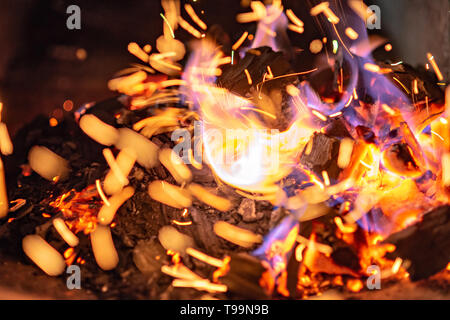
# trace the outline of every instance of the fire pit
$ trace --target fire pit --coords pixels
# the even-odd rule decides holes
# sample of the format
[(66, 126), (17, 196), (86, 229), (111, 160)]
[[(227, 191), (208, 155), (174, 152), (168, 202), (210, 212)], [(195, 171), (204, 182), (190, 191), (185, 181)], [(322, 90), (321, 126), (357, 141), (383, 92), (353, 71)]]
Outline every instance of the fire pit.
[[(10, 139), (5, 123), (0, 122), (0, 223), (0, 273), (9, 275), (0, 279), (0, 297), (7, 298), (26, 293), (30, 298), (117, 299), (316, 299), (449, 298), (450, 260), (450, 90), (434, 56), (429, 52), (425, 67), (412, 67), (405, 62), (388, 60), (392, 45), (384, 38), (367, 36), (368, 24), (376, 25), (376, 10), (357, 0), (313, 3), (301, 15), (278, 1), (250, 1), (248, 10), (237, 15), (237, 23), (252, 25), (244, 33), (230, 37), (218, 25), (208, 26), (198, 8), (184, 2), (163, 0), (161, 18), (163, 33), (152, 46), (130, 42), (127, 51), (140, 61), (107, 82), (115, 97), (74, 107), (70, 100), (59, 117), (39, 117), (23, 127)], [(309, 28), (304, 15), (324, 29), (324, 37), (310, 41), (307, 48), (297, 48), (294, 41)], [(315, 55), (313, 67), (295, 58), (306, 49)], [(189, 42), (176, 39), (179, 32), (190, 36)]]

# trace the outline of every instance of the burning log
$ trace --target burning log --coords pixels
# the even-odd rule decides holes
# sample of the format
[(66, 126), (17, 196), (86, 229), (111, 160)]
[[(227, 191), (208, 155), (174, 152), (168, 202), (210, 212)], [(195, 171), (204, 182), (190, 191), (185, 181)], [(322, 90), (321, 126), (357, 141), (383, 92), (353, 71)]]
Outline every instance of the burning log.
[[(288, 85), (298, 83), (297, 74), (293, 73), (290, 64), (281, 52), (274, 52), (270, 47), (261, 47), (248, 50), (244, 58), (236, 62), (231, 65), (225, 66), (222, 74), (217, 81), (218, 85), (227, 89), (232, 92), (244, 97), (254, 97), (255, 104), (260, 106), (261, 109), (275, 115), (276, 120), (266, 117), (263, 119), (275, 128), (284, 129), (292, 119), (291, 114), (287, 101), (289, 96), (285, 89)], [(271, 71), (272, 75), (268, 76)]]
[(322, 176), (322, 172), (326, 171), (330, 179), (337, 179), (341, 170), (338, 165), (338, 160), (340, 140), (322, 133), (315, 133), (305, 148), (300, 158), (300, 163), (302, 164), (314, 172), (319, 176)]
[(399, 257), (405, 260), (409, 260), (411, 264), (408, 270), (411, 280), (416, 281), (426, 278), (444, 269), (450, 260), (450, 205), (444, 205), (424, 214), (422, 220), (388, 237), (384, 242), (394, 244), (396, 248), (394, 252), (388, 254), (387, 257), (391, 259)]
[(411, 149), (408, 144), (404, 143), (397, 143), (390, 146), (384, 151), (383, 155), (384, 163), (387, 169), (405, 176), (416, 177), (420, 176), (423, 172), (419, 166), (416, 162), (412, 154)]

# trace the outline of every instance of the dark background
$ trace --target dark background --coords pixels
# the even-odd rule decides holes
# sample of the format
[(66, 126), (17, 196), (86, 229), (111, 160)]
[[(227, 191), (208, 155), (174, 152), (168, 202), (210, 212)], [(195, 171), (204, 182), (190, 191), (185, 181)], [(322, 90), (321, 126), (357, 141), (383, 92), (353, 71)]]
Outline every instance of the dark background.
[[(134, 41), (141, 45), (149, 44), (155, 47), (155, 41), (162, 33), (161, 5), (159, 0), (110, 0), (106, 1), (80, 0), (0, 0), (0, 101), (4, 102), (3, 118), (13, 132), (40, 112), (50, 117), (55, 111), (60, 112), (65, 99), (73, 100), (75, 108), (86, 102), (101, 100), (115, 95), (107, 89), (107, 81), (118, 71), (127, 67), (131, 62), (140, 62), (127, 52), (127, 43)], [(375, 3), (381, 7), (381, 32), (389, 38), (394, 47), (394, 55), (413, 65), (426, 63), (426, 52), (433, 52), (444, 75), (449, 76), (449, 23), (450, 11), (449, 0), (374, 0), (365, 3)], [(241, 0), (190, 0), (196, 11), (208, 26), (219, 23), (235, 42), (245, 29), (251, 31), (252, 26), (236, 23), (236, 13), (250, 10), (241, 5)], [(305, 23), (305, 35), (290, 34), (293, 44), (306, 50), (299, 58), (308, 64), (311, 59), (307, 50), (310, 40), (324, 36), (323, 31), (309, 16), (309, 9), (320, 0), (283, 0), (284, 8), (292, 8)], [(67, 30), (66, 25), (66, 7), (76, 3), (81, 9), (81, 30)], [(84, 60), (77, 58), (76, 53), (81, 47), (88, 54)], [(179, 29), (176, 34), (179, 39), (188, 38), (186, 32)]]

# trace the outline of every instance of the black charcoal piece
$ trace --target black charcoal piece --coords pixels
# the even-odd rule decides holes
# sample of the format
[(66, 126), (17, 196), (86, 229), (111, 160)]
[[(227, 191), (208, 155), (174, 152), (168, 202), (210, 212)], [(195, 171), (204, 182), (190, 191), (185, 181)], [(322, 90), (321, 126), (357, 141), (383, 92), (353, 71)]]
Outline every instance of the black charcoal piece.
[[(322, 171), (327, 171), (330, 179), (336, 179), (341, 171), (337, 164), (340, 142), (340, 140), (336, 138), (328, 136), (322, 133), (315, 133), (308, 144), (312, 142), (312, 147), (306, 146), (300, 158), (300, 163), (316, 173), (320, 177), (322, 177)], [(306, 151), (310, 148), (310, 153)]]
[(411, 280), (416, 281), (426, 278), (444, 269), (450, 260), (450, 205), (445, 205), (432, 210), (424, 215), (421, 221), (411, 226), (388, 237), (384, 242), (393, 244), (397, 247), (395, 251), (387, 255), (388, 258), (393, 259), (399, 257), (405, 260), (409, 260), (411, 264), (408, 270)]

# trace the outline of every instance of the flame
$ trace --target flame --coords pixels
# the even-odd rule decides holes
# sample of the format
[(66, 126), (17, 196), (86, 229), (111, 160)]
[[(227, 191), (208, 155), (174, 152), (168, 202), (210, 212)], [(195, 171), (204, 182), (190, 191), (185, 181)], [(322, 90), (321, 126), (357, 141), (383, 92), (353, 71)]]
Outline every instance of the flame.
[[(363, 289), (361, 277), (368, 276), (367, 266), (378, 264), (383, 276), (406, 276), (401, 258), (390, 262), (384, 255), (394, 250), (395, 246), (381, 243), (386, 236), (418, 221), (426, 209), (450, 202), (450, 88), (447, 93), (447, 111), (443, 114), (443, 106), (427, 97), (422, 101), (414, 101), (421, 92), (419, 82), (405, 83), (393, 74), (402, 61), (388, 65), (378, 65), (370, 54), (374, 46), (384, 45), (385, 51), (392, 51), (392, 45), (380, 38), (369, 41), (365, 24), (368, 12), (362, 1), (350, 1), (349, 5), (354, 12), (343, 19), (339, 17), (345, 10), (333, 2), (321, 2), (309, 11), (327, 34), (309, 48), (320, 58), (314, 70), (281, 75), (274, 74), (268, 64), (260, 83), (244, 68), (248, 85), (255, 89), (253, 97), (242, 97), (220, 86), (217, 81), (224, 65), (235, 63), (237, 53), (242, 57), (246, 50), (256, 55), (261, 53), (254, 48), (268, 46), (291, 57), (293, 53), (286, 30), (303, 33), (306, 27), (291, 9), (285, 11), (280, 0), (266, 6), (260, 1), (250, 1), (251, 12), (241, 13), (236, 18), (240, 23), (257, 22), (257, 29), (254, 36), (246, 30), (233, 45), (230, 53), (226, 54), (202, 33), (208, 28), (189, 4), (184, 7), (196, 27), (180, 17), (174, 2), (163, 1), (164, 37), (174, 41), (174, 30), (179, 26), (199, 39), (192, 44), (193, 51), (183, 72), (175, 57), (180, 52), (168, 51), (149, 55), (151, 47), (142, 49), (134, 42), (128, 46), (130, 53), (173, 76), (182, 73), (182, 79), (157, 78), (146, 75), (156, 71), (146, 66), (130, 69), (129, 75), (111, 80), (108, 87), (131, 96), (131, 109), (135, 110), (160, 102), (178, 103), (183, 99), (200, 115), (203, 158), (218, 179), (235, 188), (237, 193), (254, 200), (269, 200), (274, 204), (283, 206), (292, 213), (269, 233), (261, 247), (253, 252), (269, 268), (260, 279), (260, 285), (270, 294), (276, 289), (282, 296), (290, 296), (287, 287), (287, 262), (295, 247), (295, 258), (300, 264), (297, 287), (305, 294), (318, 293), (323, 286), (345, 286), (354, 293)], [(312, 134), (318, 132), (326, 133), (324, 126), (339, 116), (351, 127), (350, 137), (341, 140), (337, 164), (341, 171), (338, 177), (332, 177), (329, 171), (314, 172), (302, 166), (299, 162), (301, 152), (307, 155), (312, 152)], [(301, 222), (318, 216), (318, 205), (326, 202), (339, 206), (339, 216), (331, 218), (331, 234), (354, 249), (358, 257), (359, 271), (336, 265), (332, 259), (333, 248), (323, 241), (315, 228), (308, 239), (300, 236)], [(71, 191), (50, 204), (62, 211), (71, 229), (88, 233), (95, 229), (97, 205), (102, 205), (93, 187), (78, 193)], [(265, 82), (310, 72), (310, 82), (304, 81), (298, 85), (289, 84), (285, 89), (289, 96), (289, 107), (293, 114), (288, 126), (281, 131), (273, 125), (279, 116), (272, 100), (262, 92)], [(174, 268), (164, 268), (163, 272), (194, 281), (201, 280), (183, 266), (178, 253), (168, 251)], [(142, 120), (134, 125), (135, 130), (152, 127), (172, 111), (168, 108), (162, 115)], [(226, 257), (213, 275), (214, 281), (229, 272), (230, 257)], [(282, 188), (285, 177), (295, 177), (295, 196)], [(442, 74), (432, 54), (428, 53), (427, 58), (439, 81), (443, 81)], [(334, 75), (332, 83), (324, 81), (314, 85), (314, 77), (327, 72)], [(324, 280), (321, 275), (324, 265), (337, 275)], [(172, 223), (185, 227), (193, 222), (173, 219)], [(176, 118), (170, 116), (167, 127), (177, 126)], [(332, 52), (326, 51), (321, 48), (332, 44)], [(87, 105), (77, 112), (78, 116), (86, 111)], [(351, 275), (354, 279), (344, 279), (341, 274)], [(176, 286), (189, 286), (178, 281)], [(196, 169), (203, 164), (194, 162)], [(187, 208), (181, 216), (186, 219)]]
[(72, 190), (58, 197), (49, 203), (50, 206), (58, 210), (63, 214), (69, 229), (75, 233), (83, 231), (86, 235), (94, 231), (97, 225), (97, 214), (102, 205), (102, 200), (100, 199), (95, 185), (92, 185), (79, 192)]
[(184, 74), (184, 79), (189, 85), (186, 89), (189, 98), (195, 105), (202, 117), (202, 134), (205, 160), (220, 179), (233, 186), (246, 191), (264, 193), (273, 193), (277, 191), (276, 182), (289, 174), (296, 162), (296, 158), (314, 130), (309, 124), (307, 117), (299, 112), (297, 117), (286, 131), (280, 132), (267, 126), (261, 118), (268, 114), (255, 106), (252, 101), (236, 95), (215, 84), (215, 77), (213, 72), (218, 67), (218, 63), (223, 54), (215, 48), (213, 44), (205, 40), (198, 43)]

